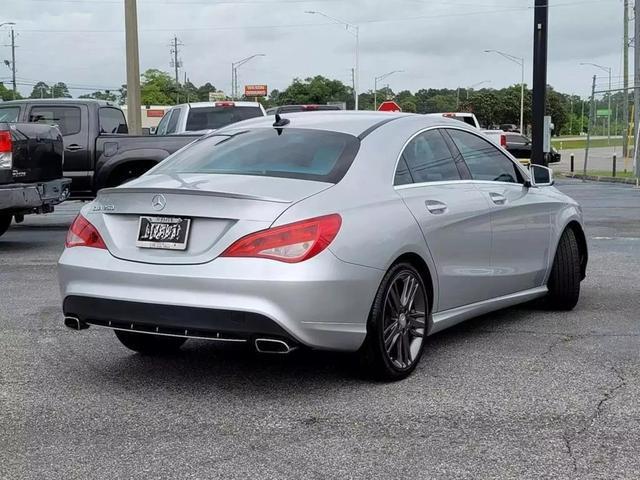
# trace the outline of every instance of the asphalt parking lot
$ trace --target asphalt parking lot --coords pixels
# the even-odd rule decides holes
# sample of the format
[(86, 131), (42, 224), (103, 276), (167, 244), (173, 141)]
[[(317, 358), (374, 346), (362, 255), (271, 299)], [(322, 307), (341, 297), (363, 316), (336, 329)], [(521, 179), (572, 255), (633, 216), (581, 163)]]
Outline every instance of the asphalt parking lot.
[(93, 328), (79, 333), (63, 327), (55, 269), (66, 231), (79, 205), (68, 203), (46, 217), (29, 217), (0, 239), (0, 479), (104, 479), (317, 478), (640, 478), (640, 191), (627, 186), (563, 181), (559, 187), (583, 203), (591, 258), (579, 305), (572, 313), (556, 313), (529, 304), (478, 318), (430, 338), (426, 354), (413, 377), (394, 384), (371, 383), (355, 375), (347, 355), (311, 352), (288, 356), (258, 356), (238, 347), (223, 347), (202, 341), (189, 341), (178, 356), (150, 359), (128, 352), (109, 331)]

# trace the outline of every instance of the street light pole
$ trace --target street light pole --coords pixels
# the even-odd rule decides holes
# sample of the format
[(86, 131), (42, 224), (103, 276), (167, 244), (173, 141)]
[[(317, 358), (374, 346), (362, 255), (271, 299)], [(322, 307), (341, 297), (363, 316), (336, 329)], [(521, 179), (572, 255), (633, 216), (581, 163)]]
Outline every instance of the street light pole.
[[(612, 68), (604, 66), (589, 62), (581, 62), (580, 65), (585, 66), (593, 66), (602, 70), (608, 73), (608, 83), (609, 87), (608, 98), (608, 112), (607, 119), (608, 141), (608, 145), (612, 144), (611, 143), (611, 100), (612, 78)], [(625, 96), (627, 93), (625, 90)]]
[(130, 133), (137, 135), (141, 134), (141, 102), (140, 83), (139, 60), (138, 38), (137, 9), (136, 0), (125, 0), (124, 4), (125, 12), (126, 61), (127, 91), (127, 113)]
[[(12, 58), (11, 62), (12, 76), (13, 98), (15, 100), (17, 95), (16, 78), (16, 73), (15, 50), (15, 33), (13, 28), (11, 28), (11, 52)], [(0, 23), (0, 27), (5, 25), (9, 25), (13, 26), (16, 24), (13, 22), (4, 22)]]
[(377, 92), (378, 90), (377, 85), (378, 81), (382, 80), (386, 78), (395, 73), (399, 73), (404, 71), (402, 70), (394, 70), (381, 75), (376, 77), (374, 77), (374, 110), (377, 110)]
[(495, 53), (517, 64), (521, 67), (521, 88), (520, 111), (520, 133), (524, 135), (524, 91), (525, 69), (525, 63), (523, 57), (519, 57), (505, 53), (501, 51), (490, 49), (492, 50), (485, 50), (484, 53)]
[(484, 80), (484, 81), (479, 82), (470, 86), (471, 87), (466, 88), (466, 99), (469, 100), (469, 91), (474, 89), (476, 87), (486, 83), (490, 83), (492, 81), (488, 80)]
[(236, 100), (238, 93), (238, 76), (237, 69), (254, 58), (259, 57), (263, 57), (267, 54), (259, 53), (261, 54), (255, 54), (240, 60), (236, 62), (232, 62), (231, 66), (232, 68), (232, 83), (231, 87), (232, 89), (231, 96), (233, 100)]
[(353, 31), (355, 38), (355, 85), (354, 92), (355, 110), (359, 110), (359, 79), (360, 75), (359, 68), (359, 26), (331, 16), (319, 11), (313, 11), (309, 10), (304, 13), (310, 14), (319, 15), (329, 19), (338, 24), (344, 25), (347, 32)]

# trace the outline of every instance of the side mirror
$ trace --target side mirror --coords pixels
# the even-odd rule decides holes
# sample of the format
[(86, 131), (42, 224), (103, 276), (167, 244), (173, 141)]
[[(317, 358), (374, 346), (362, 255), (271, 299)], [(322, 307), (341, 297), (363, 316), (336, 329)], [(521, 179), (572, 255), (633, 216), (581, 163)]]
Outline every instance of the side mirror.
[(145, 127), (143, 128), (142, 129), (142, 135), (145, 136), (151, 135), (151, 129), (146, 127)]
[(549, 168), (541, 165), (534, 164), (530, 164), (529, 169), (531, 178), (531, 182), (533, 186), (541, 187), (546, 186), (552, 186), (554, 183), (553, 175), (553, 171)]

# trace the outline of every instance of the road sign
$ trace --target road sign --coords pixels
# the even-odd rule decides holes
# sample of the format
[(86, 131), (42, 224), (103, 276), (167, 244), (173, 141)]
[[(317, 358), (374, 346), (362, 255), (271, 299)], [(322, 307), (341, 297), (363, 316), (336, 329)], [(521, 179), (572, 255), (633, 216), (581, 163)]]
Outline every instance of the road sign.
[(264, 97), (268, 95), (268, 90), (267, 85), (245, 85), (244, 90), (244, 97)]
[(401, 112), (402, 110), (400, 106), (394, 101), (384, 101), (386, 102), (382, 102), (378, 108), (378, 111), (395, 112)]
[(611, 110), (607, 109), (598, 109), (597, 112), (597, 116), (600, 117), (610, 117), (611, 115)]
[(226, 94), (222, 91), (211, 91), (213, 92), (209, 92), (208, 97), (209, 95), (209, 102), (221, 101), (226, 99)]

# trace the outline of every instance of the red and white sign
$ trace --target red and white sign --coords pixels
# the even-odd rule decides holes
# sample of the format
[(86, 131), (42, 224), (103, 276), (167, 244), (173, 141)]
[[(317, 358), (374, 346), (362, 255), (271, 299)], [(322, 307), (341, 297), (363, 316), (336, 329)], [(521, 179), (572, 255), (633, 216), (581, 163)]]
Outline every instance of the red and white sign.
[(268, 90), (267, 85), (245, 85), (244, 90), (244, 97), (264, 97), (268, 95)]
[(164, 115), (164, 110), (160, 109), (147, 109), (146, 112), (147, 117), (151, 117), (162, 118)]
[(380, 104), (377, 111), (394, 112), (401, 112), (402, 110), (400, 106), (394, 101), (385, 101)]

